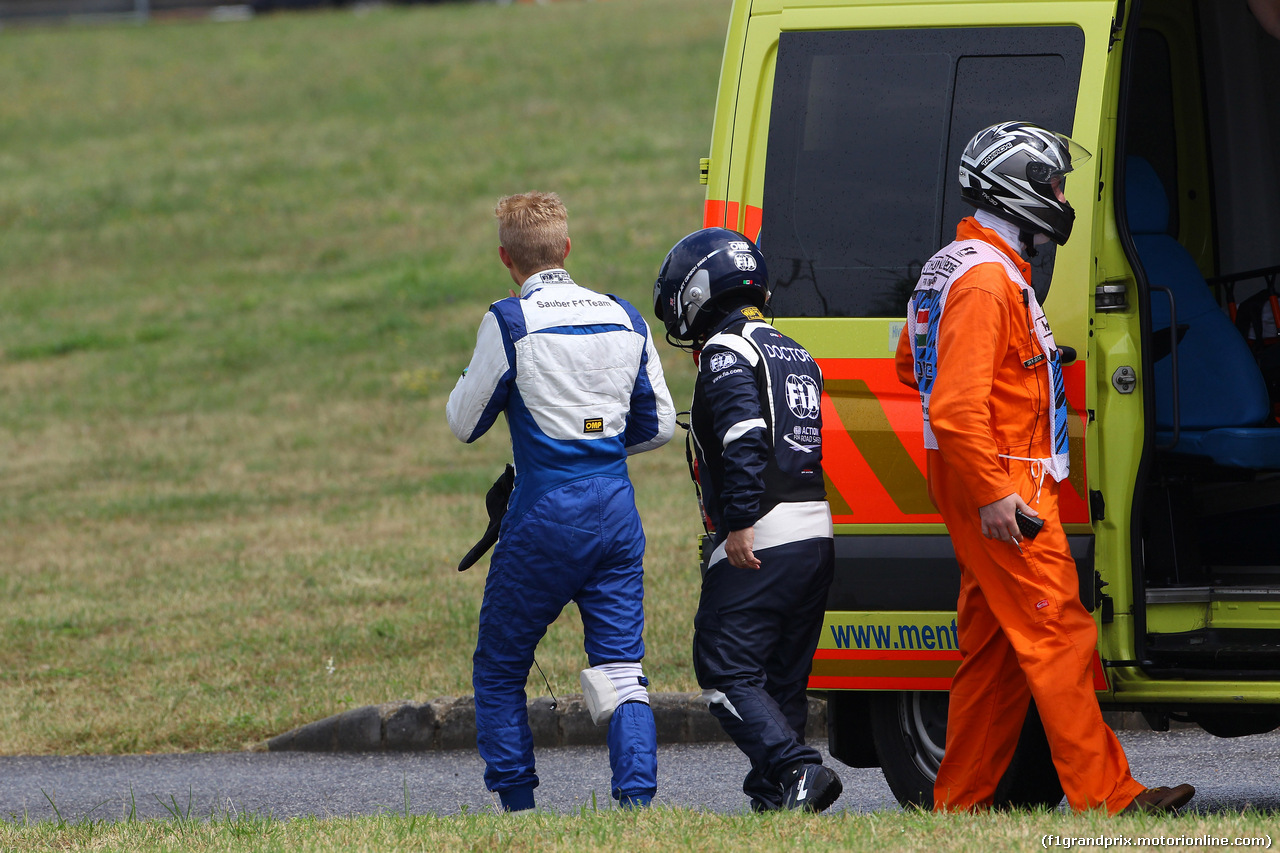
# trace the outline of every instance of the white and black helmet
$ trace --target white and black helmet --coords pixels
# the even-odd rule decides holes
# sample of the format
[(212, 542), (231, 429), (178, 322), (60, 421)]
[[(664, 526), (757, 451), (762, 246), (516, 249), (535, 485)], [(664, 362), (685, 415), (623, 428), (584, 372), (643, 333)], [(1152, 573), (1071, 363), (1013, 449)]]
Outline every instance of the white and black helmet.
[(679, 341), (692, 341), (707, 329), (713, 306), (732, 294), (743, 296), (762, 309), (769, 295), (767, 270), (763, 256), (756, 245), (741, 233), (720, 227), (711, 227), (694, 232), (681, 239), (666, 256), (654, 285), (654, 315), (664, 323), (670, 338)]
[(1062, 195), (1066, 175), (1090, 157), (1089, 152), (1069, 138), (1027, 122), (1011, 121), (994, 125), (981, 131), (972, 138), (962, 154), (959, 175), (962, 198), (969, 203), (1012, 220), (1027, 232), (1044, 234), (1059, 245), (1065, 244), (1071, 232), (1076, 213)]

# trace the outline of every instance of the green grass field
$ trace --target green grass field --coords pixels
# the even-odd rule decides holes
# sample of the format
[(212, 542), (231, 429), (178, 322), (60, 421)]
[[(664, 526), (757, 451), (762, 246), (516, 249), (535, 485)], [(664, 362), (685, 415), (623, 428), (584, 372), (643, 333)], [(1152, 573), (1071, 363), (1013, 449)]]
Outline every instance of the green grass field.
[[(486, 564), (459, 576), (455, 564), (486, 525), (481, 497), (510, 454), (504, 428), (467, 447), (449, 433), (442, 409), (487, 304), (511, 284), (497, 257), (492, 205), (503, 193), (554, 188), (571, 209), (572, 271), (584, 283), (645, 305), (665, 250), (702, 221), (697, 158), (706, 155), (728, 0), (621, 0), (541, 6), (446, 5), (274, 16), (243, 23), (0, 30), (0, 505), (0, 753), (93, 753), (234, 749), (356, 705), (470, 693), (470, 659)], [(648, 535), (647, 668), (657, 691), (694, 689), (688, 654), (697, 577), (691, 554), (699, 523), (679, 441), (632, 461)], [(571, 608), (551, 629), (538, 654), (556, 692), (574, 692), (583, 660), (579, 619)], [(693, 374), (685, 356), (661, 345), (674, 396), (687, 402)]]
[[(250, 814), (228, 812), (205, 820), (180, 816), (175, 820), (23, 824), (0, 822), (0, 849), (83, 849), (123, 851), (255, 851), (289, 853), (327, 853), (331, 851), (553, 851), (567, 853), (586, 850), (678, 851), (891, 851), (999, 853), (1040, 850), (1111, 849), (1205, 850), (1231, 847), (1236, 838), (1256, 842), (1242, 849), (1268, 849), (1276, 834), (1272, 816), (1251, 812), (1242, 815), (1114, 818), (1042, 812), (939, 817), (919, 812), (825, 815), (791, 813), (721, 815), (683, 809), (656, 808), (639, 814), (618, 810), (583, 810), (580, 814), (511, 816), (487, 814), (444, 818), (407, 814), (347, 819), (274, 821)], [(1204, 843), (1208, 837), (1227, 840), (1226, 844)]]
[[(277, 16), (238, 24), (189, 23), (0, 31), (0, 582), (0, 754), (231, 750), (356, 705), (466, 693), (484, 565), (460, 577), (454, 564), (485, 526), (481, 496), (509, 454), (501, 433), (464, 448), (447, 431), (442, 408), (486, 305), (510, 285), (497, 259), (491, 207), (500, 194), (534, 188), (558, 190), (572, 211), (573, 271), (583, 282), (645, 304), (665, 249), (701, 222), (697, 162), (706, 152), (729, 0), (619, 0), (534, 6), (449, 5)], [(940, 818), (910, 812), (855, 816), (730, 815), (659, 809), (645, 814), (410, 816), (280, 821), (238, 813), (158, 821), (0, 822), (0, 850), (71, 849), (171, 851), (487, 850), (1030, 850), (1044, 836), (1262, 836), (1271, 817), (1256, 814), (1159, 819), (1033, 814)], [(681, 447), (674, 445), (632, 460), (648, 534), (648, 670), (657, 691), (694, 689), (688, 654), (697, 584), (691, 545), (699, 528)], [(557, 691), (573, 692), (581, 665), (580, 623), (571, 609), (551, 629), (538, 654)], [(691, 365), (666, 348), (663, 357), (678, 402), (691, 393)]]

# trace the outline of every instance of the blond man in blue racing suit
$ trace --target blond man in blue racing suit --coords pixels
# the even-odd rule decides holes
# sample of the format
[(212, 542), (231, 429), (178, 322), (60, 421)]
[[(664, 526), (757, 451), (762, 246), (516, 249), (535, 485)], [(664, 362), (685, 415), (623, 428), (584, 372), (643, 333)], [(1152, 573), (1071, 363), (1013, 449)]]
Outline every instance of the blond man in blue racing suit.
[(533, 808), (536, 773), (524, 689), (538, 641), (569, 601), (578, 603), (589, 667), (581, 678), (596, 724), (607, 723), (613, 797), (625, 806), (647, 805), (656, 791), (656, 733), (643, 670), (643, 560), (645, 539), (627, 470), (627, 456), (664, 445), (674, 431), (674, 410), (648, 326), (632, 304), (579, 287), (563, 267), (570, 248), (565, 207), (554, 193), (528, 193), (500, 199), (495, 211), (499, 223), (500, 257), (520, 293), (494, 303), (480, 324), (473, 358), (450, 395), (446, 411), (452, 432), (463, 442), (475, 441), (506, 413), (517, 473), (486, 582), (473, 665), (478, 745), (486, 764), (485, 781), (509, 812)]

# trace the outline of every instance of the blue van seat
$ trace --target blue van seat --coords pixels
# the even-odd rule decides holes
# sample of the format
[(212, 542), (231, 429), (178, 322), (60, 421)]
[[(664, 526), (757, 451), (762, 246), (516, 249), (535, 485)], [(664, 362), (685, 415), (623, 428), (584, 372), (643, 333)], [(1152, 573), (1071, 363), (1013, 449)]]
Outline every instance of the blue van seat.
[[(1153, 167), (1143, 158), (1131, 156), (1126, 159), (1126, 205), (1130, 231), (1149, 284), (1169, 288), (1176, 302), (1177, 331), (1170, 332), (1169, 300), (1164, 292), (1154, 291), (1150, 296), (1152, 331), (1177, 334), (1180, 431), (1178, 443), (1170, 449), (1174, 453), (1206, 457), (1221, 465), (1246, 468), (1280, 469), (1280, 430), (1271, 419), (1272, 407), (1262, 375), (1243, 337), (1218, 305), (1192, 257), (1168, 232), (1169, 205), (1165, 191)], [(1173, 439), (1172, 358), (1167, 353), (1154, 364), (1157, 442), (1166, 445)]]

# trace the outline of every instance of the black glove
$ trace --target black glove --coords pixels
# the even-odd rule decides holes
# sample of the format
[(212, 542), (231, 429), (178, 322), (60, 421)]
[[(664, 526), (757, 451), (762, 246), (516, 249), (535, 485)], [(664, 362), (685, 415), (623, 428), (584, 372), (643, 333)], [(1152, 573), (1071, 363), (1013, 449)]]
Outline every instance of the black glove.
[(487, 529), (481, 538), (462, 559), (458, 566), (458, 571), (465, 571), (475, 564), (498, 540), (501, 523), (506, 512), (509, 498), (513, 490), (515, 474), (513, 464), (507, 463), (503, 472), (486, 494), (485, 502), (490, 521)]

